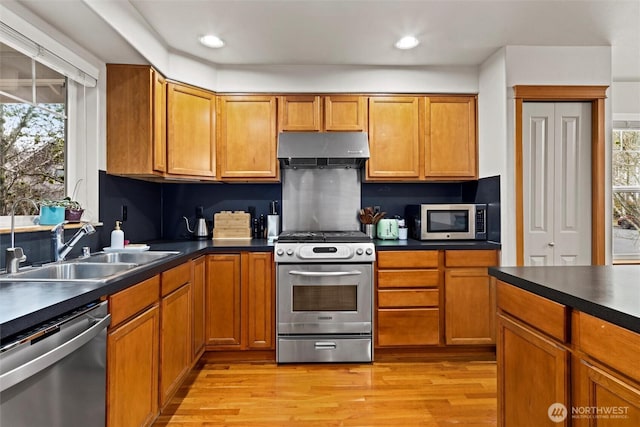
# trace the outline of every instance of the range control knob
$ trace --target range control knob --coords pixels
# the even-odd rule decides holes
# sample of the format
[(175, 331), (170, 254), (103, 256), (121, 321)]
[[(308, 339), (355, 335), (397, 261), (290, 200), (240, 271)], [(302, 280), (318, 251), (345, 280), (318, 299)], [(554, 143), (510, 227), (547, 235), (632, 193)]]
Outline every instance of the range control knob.
[(289, 249), (286, 251), (287, 255), (292, 256), (294, 253), (295, 252), (291, 249)]
[(358, 255), (362, 255), (363, 253), (363, 249), (361, 248), (357, 248), (356, 250), (356, 254)]
[(366, 249), (366, 254), (368, 255), (372, 255), (373, 253), (373, 249), (369, 248)]
[(284, 250), (282, 249), (278, 249), (276, 252), (276, 253), (278, 256), (282, 256), (284, 254)]

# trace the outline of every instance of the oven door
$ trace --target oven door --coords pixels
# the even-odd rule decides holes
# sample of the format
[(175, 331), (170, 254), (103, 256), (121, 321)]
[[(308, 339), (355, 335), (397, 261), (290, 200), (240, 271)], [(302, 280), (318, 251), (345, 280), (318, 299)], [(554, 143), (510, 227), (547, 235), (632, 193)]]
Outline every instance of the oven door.
[(277, 334), (372, 334), (372, 264), (279, 264), (277, 270)]

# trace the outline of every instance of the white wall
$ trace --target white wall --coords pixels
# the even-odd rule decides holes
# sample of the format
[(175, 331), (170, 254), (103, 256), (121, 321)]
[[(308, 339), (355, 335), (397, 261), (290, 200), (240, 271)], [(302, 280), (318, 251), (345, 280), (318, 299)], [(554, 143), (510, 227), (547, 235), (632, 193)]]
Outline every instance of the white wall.
[(614, 82), (612, 85), (611, 96), (613, 119), (616, 120), (640, 120), (640, 82)]
[[(506, 69), (506, 96), (505, 100), (506, 112), (506, 148), (500, 153), (506, 157), (501, 175), (506, 182), (501, 188), (502, 218), (502, 265), (516, 265), (515, 228), (514, 144), (515, 134), (515, 103), (512, 87), (516, 85), (611, 85), (611, 47), (549, 47), (527, 46), (505, 46), (504, 51), (504, 61)], [(610, 159), (611, 137), (611, 103), (608, 98), (605, 102), (605, 137), (606, 165), (605, 200), (610, 200)], [(484, 96), (485, 83), (489, 76), (497, 73), (493, 69), (494, 55), (481, 65), (481, 84), (480, 97)], [(611, 230), (605, 228), (607, 263), (611, 263)], [(492, 143), (485, 140), (486, 134), (481, 130), (480, 144), (482, 152), (489, 154)], [(611, 222), (610, 204), (606, 209), (605, 221)], [(480, 115), (486, 114), (486, 102), (480, 111)], [(494, 88), (488, 93), (495, 96), (498, 90)]]
[(426, 92), (439, 93), (478, 93), (477, 66), (453, 67), (389, 67), (324, 65), (320, 66), (294, 65), (273, 65), (269, 66), (218, 66), (217, 92), (363, 92), (418, 93)]

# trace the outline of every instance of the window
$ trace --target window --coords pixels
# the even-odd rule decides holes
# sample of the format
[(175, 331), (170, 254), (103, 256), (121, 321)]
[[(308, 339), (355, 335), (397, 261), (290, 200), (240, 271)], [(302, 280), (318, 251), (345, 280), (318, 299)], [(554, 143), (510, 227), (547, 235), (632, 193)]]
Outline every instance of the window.
[(628, 121), (613, 121), (613, 127), (612, 148), (613, 146), (612, 160), (613, 234), (613, 255), (614, 261), (629, 260), (640, 260), (640, 122)]
[[(61, 199), (65, 196), (66, 104), (67, 94), (66, 90), (67, 84), (65, 76), (0, 42), (0, 45), (0, 156), (0, 215), (10, 215), (13, 203), (21, 197), (26, 197), (36, 201), (46, 199)], [(38, 215), (31, 204), (23, 203), (16, 206), (16, 215)]]
[[(80, 202), (84, 210), (83, 220), (98, 222), (98, 172), (100, 161), (100, 139), (105, 136), (100, 130), (101, 97), (98, 82), (104, 90), (104, 83), (97, 80), (105, 65), (69, 40), (62, 44), (55, 37), (64, 38), (53, 29), (42, 30), (44, 23), (34, 16), (23, 17), (0, 4), (0, 12), (3, 18), (0, 24), (0, 114), (0, 129), (3, 133), (3, 143), (6, 147), (9, 142), (4, 140), (4, 130), (26, 113), (21, 109), (32, 109), (29, 122), (20, 138), (13, 136), (18, 142), (13, 145), (12, 159), (0, 158), (0, 181), (4, 180), (4, 174), (8, 168), (16, 168), (33, 160), (31, 165), (40, 167), (38, 173), (31, 167), (32, 175), (26, 178), (12, 196), (0, 193), (0, 231), (9, 228), (11, 203), (8, 199), (18, 195), (37, 199), (71, 197)], [(16, 219), (17, 231), (22, 226), (33, 226), (35, 217), (18, 215)], [(15, 207), (19, 214), (34, 213), (26, 202)], [(37, 176), (46, 176), (40, 185), (34, 185)], [(21, 28), (29, 37), (19, 32), (13, 28)]]

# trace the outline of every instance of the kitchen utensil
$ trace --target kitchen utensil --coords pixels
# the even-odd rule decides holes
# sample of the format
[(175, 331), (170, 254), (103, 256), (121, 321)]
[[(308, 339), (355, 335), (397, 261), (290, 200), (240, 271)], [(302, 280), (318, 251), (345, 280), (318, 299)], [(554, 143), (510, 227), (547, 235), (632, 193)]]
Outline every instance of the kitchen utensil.
[(194, 226), (194, 230), (191, 230), (187, 216), (183, 216), (186, 224), (187, 231), (191, 234), (192, 238), (199, 239), (204, 239), (208, 238), (209, 234), (208, 228), (203, 212), (203, 207), (199, 205), (196, 209), (196, 221)]
[(393, 240), (398, 239), (399, 235), (399, 231), (398, 224), (396, 219), (380, 219), (377, 224), (377, 238), (385, 240)]

